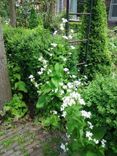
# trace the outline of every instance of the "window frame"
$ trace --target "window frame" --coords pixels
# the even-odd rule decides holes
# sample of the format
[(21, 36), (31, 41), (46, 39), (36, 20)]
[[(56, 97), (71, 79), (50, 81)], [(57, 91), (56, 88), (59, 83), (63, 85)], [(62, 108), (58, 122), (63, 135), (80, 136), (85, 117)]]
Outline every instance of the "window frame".
[(112, 16), (113, 10), (113, 6), (117, 6), (117, 2), (114, 2), (114, 0), (111, 0), (109, 12), (109, 21), (114, 21), (112, 22), (117, 21), (117, 15), (116, 17)]

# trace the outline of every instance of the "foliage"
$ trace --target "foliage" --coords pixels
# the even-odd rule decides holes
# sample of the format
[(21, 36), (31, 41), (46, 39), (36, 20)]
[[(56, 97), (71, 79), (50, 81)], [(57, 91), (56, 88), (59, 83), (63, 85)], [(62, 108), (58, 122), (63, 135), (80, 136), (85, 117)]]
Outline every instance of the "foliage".
[[(97, 152), (97, 156), (103, 156), (105, 148), (105, 142), (106, 142), (103, 138), (103, 134), (97, 131), (93, 133), (93, 126), (90, 120), (91, 116), (91, 112), (84, 110), (85, 103), (78, 92), (78, 90), (80, 87), (80, 80), (77, 80), (77, 73), (73, 71), (68, 61), (72, 58), (72, 53), (74, 52), (75, 48), (71, 46), (66, 42), (70, 36), (61, 36), (65, 39), (60, 42), (60, 37), (56, 33), (53, 37), (53, 41), (50, 45), (48, 59), (42, 53), (38, 60), (41, 65), (37, 73), (40, 77), (40, 81), (33, 75), (29, 76), (30, 80), (37, 90), (38, 94), (38, 101), (36, 107), (38, 112), (42, 114), (45, 118), (42, 123), (46, 126), (57, 128), (61, 128), (63, 130), (67, 133), (67, 140), (64, 146), (62, 142), (61, 147), (65, 153), (66, 152), (74, 154), (78, 154), (82, 152), (82, 155), (86, 156), (91, 154), (95, 156), (95, 149)], [(63, 29), (64, 24), (63, 22), (60, 26), (61, 29)]]
[(34, 28), (38, 26), (39, 23), (40, 25), (39, 16), (38, 18), (38, 13), (36, 12), (34, 4), (30, 1), (24, 1), (20, 4), (18, 1), (16, 4), (17, 20), (17, 26), (27, 27), (30, 28)]
[(7, 120), (17, 120), (25, 116), (27, 112), (27, 108), (26, 105), (22, 100), (22, 95), (20, 94), (16, 95), (15, 93), (11, 101), (5, 104), (4, 108), (3, 109), (4, 115), (5, 113), (5, 118), (7, 118)]
[[(69, 45), (67, 41), (67, 37), (66, 36), (62, 36), (62, 43), (61, 41), (61, 37), (57, 34), (53, 36), (52, 41), (49, 48), (46, 50), (48, 51), (47, 56), (42, 53), (40, 57), (38, 59), (39, 63), (38, 68), (39, 69), (35, 75), (31, 74), (29, 78), (31, 79), (31, 81), (37, 89), (39, 99), (36, 106), (37, 108), (37, 110), (42, 110), (43, 113), (44, 111), (45, 116), (53, 110), (59, 110), (61, 101), (60, 98), (62, 95), (62, 85), (60, 88), (60, 84), (61, 84), (64, 82), (62, 81), (67, 82), (67, 76), (65, 76), (65, 72), (66, 70), (68, 74), (71, 70), (71, 74), (77, 74), (75, 64), (77, 63), (71, 58), (73, 57), (72, 52), (76, 53), (75, 52), (75, 47)], [(37, 77), (36, 74), (39, 76), (39, 80), (35, 77)], [(67, 60), (71, 60), (68, 64)], [(75, 68), (73, 69), (72, 70), (73, 65)], [(70, 69), (70, 71), (69, 70), (67, 67), (71, 68)]]
[[(9, 71), (10, 73), (10, 78), (12, 86), (13, 89), (18, 87), (18, 84), (15, 84), (20, 81), (20, 84), (23, 83), (21, 84), (25, 83), (23, 86), (24, 89), (25, 87), (25, 92), (28, 91), (28, 95), (26, 96), (30, 97), (30, 100), (35, 100), (37, 96), (34, 88), (30, 83), (29, 78), (30, 73), (35, 74), (38, 70), (38, 59), (42, 51), (43, 52), (46, 54), (49, 44), (50, 40), (49, 40), (51, 37), (48, 31), (41, 28), (37, 28), (36, 30), (29, 30), (21, 28), (6, 28), (4, 32), (5, 45), (7, 54)], [(47, 38), (46, 40), (44, 39)], [(47, 37), (48, 35), (48, 39)]]
[[(72, 54), (72, 50), (75, 55), (77, 51), (72, 45), (72, 47), (67, 43), (67, 39), (64, 39), (65, 36), (61, 37), (61, 36), (57, 34), (56, 37), (53, 33), (53, 35), (47, 30), (42, 27), (38, 27), (38, 28), (32, 30), (20, 28), (10, 28), (6, 27), (5, 29), (4, 27), (4, 35), (6, 51), (7, 52), (8, 64), (10, 74), (10, 78), (12, 86), (12, 90), (13, 89), (15, 93), (19, 91), (19, 85), (20, 83), (20, 91), (22, 86), (23, 88), (23, 92), (25, 92), (25, 100), (29, 103), (34, 103), (37, 99), (37, 93), (35, 87), (31, 84), (29, 79), (29, 75), (34, 75), (35, 78), (38, 83), (42, 83), (42, 84), (47, 81), (52, 77), (57, 77), (57, 74), (59, 77), (59, 69), (55, 69), (54, 65), (55, 65), (58, 61), (62, 69), (65, 62), (67, 56), (69, 59), (69, 63), (68, 65), (72, 73), (77, 73), (76, 63), (77, 57), (77, 55), (74, 59), (74, 56)], [(43, 66), (42, 62), (38, 60), (38, 59), (42, 57), (42, 56), (47, 60), (50, 65), (50, 70), (54, 70), (55, 76), (49, 75), (48, 74), (48, 78), (45, 72), (45, 74), (41, 79), (41, 77), (38, 73), (41, 68), (43, 68)], [(55, 48), (53, 47), (54, 43), (58, 44), (59, 45)], [(64, 77), (63, 72), (62, 75), (63, 79)], [(55, 33), (58, 33), (57, 30)]]
[(116, 134), (117, 128), (117, 117), (116, 119), (117, 113), (117, 104), (116, 106), (117, 98), (116, 94), (117, 86), (117, 77), (110, 76), (106, 77), (107, 76), (103, 77), (100, 75), (84, 90), (83, 95), (83, 96), (87, 104), (85, 109), (92, 112), (92, 122), (94, 126), (100, 133), (104, 133), (104, 139), (107, 140), (106, 149), (106, 156), (115, 155), (117, 154), (117, 149), (116, 145), (117, 139), (116, 141), (117, 136), (117, 132)]
[(61, 17), (65, 17), (63, 16), (65, 15), (61, 14), (57, 16), (53, 16), (55, 15), (55, 0), (41, 0), (39, 4), (38, 2), (34, 0), (33, 2), (30, 0), (28, 1), (24, 1), (21, 3), (17, 3), (17, 5), (15, 6), (17, 6), (16, 10), (17, 14), (17, 26), (21, 26), (29, 28), (34, 28), (38, 26), (39, 25), (43, 25), (45, 29), (46, 28), (51, 29), (49, 30), (54, 31), (57, 27), (58, 29), (58, 25), (60, 22)]
[[(94, 78), (97, 73), (107, 74), (110, 72), (110, 68), (111, 60), (110, 54), (107, 47), (108, 46), (107, 35), (107, 22), (106, 11), (105, 2), (102, 0), (94, 0), (93, 3), (92, 10), (91, 23), (89, 37), (87, 34), (87, 32), (89, 28), (88, 23), (89, 25), (89, 17), (87, 17), (85, 16), (82, 21), (81, 31), (82, 33), (82, 37), (83, 39), (88, 37), (89, 38), (89, 43), (87, 47), (86, 48), (86, 43), (82, 43), (80, 47), (80, 49), (79, 62), (81, 63), (85, 62), (85, 65), (81, 65), (80, 68), (80, 73), (83, 74), (87, 75), (88, 79), (90, 80)], [(84, 11), (87, 12), (89, 12), (90, 5), (89, 3), (87, 7), (86, 5)], [(87, 52), (86, 50), (87, 48)]]
[(110, 30), (109, 31), (109, 46), (108, 44), (109, 48), (109, 49), (112, 55), (113, 71), (113, 72), (117, 71), (116, 69), (117, 63), (117, 27), (114, 28)]
[(8, 1), (6, 0), (1, 0), (0, 3), (0, 17), (4, 18), (2, 19), (4, 20), (8, 20)]

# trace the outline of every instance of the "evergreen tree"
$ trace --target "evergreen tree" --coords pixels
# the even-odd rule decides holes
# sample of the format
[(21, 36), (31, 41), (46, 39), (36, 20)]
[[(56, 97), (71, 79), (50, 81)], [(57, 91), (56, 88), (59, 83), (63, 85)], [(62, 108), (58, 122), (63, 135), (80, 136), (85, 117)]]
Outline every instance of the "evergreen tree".
[[(88, 78), (90, 80), (92, 80), (95, 76), (98, 73), (107, 74), (110, 72), (111, 58), (108, 49), (107, 29), (107, 19), (105, 1), (103, 0), (92, 0), (93, 1), (92, 6), (92, 13), (90, 26), (89, 41), (86, 51), (86, 44), (84, 43), (83, 42), (80, 46), (79, 63), (86, 62), (86, 64), (81, 66), (80, 67), (80, 72), (81, 74), (85, 74)], [(87, 29), (89, 28), (88, 23), (89, 25), (89, 21), (88, 17), (85, 16), (82, 21), (81, 31), (82, 35), (82, 38), (87, 38)], [(87, 12), (89, 12), (90, 4), (91, 0), (89, 0), (88, 0), (87, 7), (86, 5), (84, 11)]]

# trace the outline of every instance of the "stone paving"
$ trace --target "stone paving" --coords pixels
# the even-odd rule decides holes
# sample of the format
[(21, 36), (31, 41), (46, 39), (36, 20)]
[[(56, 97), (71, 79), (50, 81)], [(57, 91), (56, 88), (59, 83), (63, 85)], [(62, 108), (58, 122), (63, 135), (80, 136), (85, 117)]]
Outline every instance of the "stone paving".
[[(47, 151), (49, 150), (49, 141), (51, 142), (52, 137), (50, 133), (49, 135), (44, 129), (40, 128), (40, 126), (36, 126), (35, 124), (31, 123), (28, 123), (24, 124), (17, 124), (10, 126), (1, 125), (0, 128), (0, 156), (57, 156), (62, 155), (55, 149), (56, 152)], [(50, 149), (52, 150), (55, 148), (56, 144), (54, 143)], [(46, 147), (43, 146), (47, 145), (46, 146)]]

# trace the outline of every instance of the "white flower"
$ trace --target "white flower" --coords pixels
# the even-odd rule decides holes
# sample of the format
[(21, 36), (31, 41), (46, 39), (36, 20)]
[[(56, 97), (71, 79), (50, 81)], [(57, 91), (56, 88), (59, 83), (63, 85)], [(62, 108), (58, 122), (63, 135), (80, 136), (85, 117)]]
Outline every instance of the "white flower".
[(51, 46), (56, 47), (57, 47), (57, 44), (55, 43), (51, 43)]
[(70, 39), (74, 38), (70, 35), (67, 37)]
[(70, 33), (74, 33), (74, 30), (73, 29), (69, 30), (72, 32)]
[(37, 71), (38, 75), (42, 75), (43, 73), (43, 71), (39, 71), (38, 73)]
[(57, 93), (58, 91), (58, 87), (57, 90), (56, 88), (54, 92)]
[(63, 89), (67, 90), (65, 89), (67, 89), (67, 85), (63, 85)]
[(67, 72), (70, 70), (68, 68), (64, 68), (64, 71)]
[(57, 31), (56, 31), (52, 34), (55, 35), (57, 34)]
[(80, 94), (76, 92), (73, 92), (69, 95), (76, 100), (78, 100), (80, 98)]
[(93, 139), (94, 143), (97, 144), (99, 143), (99, 140)]
[(39, 86), (36, 81), (34, 84), (37, 89)]
[(49, 55), (52, 57), (54, 55), (50, 53)]
[(62, 86), (64, 85), (63, 82), (60, 82), (59, 85)]
[(84, 118), (90, 118), (91, 116), (91, 112), (87, 112), (84, 110), (82, 110), (81, 113)]
[(61, 90), (60, 93), (62, 96), (64, 94), (64, 90)]
[(85, 74), (84, 78), (87, 79), (87, 76)]
[(68, 40), (68, 37), (66, 36), (62, 36), (64, 39)]
[(60, 30), (64, 31), (64, 25), (62, 24), (60, 24)]
[(86, 137), (90, 140), (92, 140), (93, 133), (89, 132), (91, 131), (86, 131)]
[(63, 57), (63, 61), (66, 61), (68, 59), (64, 58)]
[(42, 61), (43, 59), (43, 57), (42, 56), (37, 60)]
[(43, 64), (46, 65), (48, 61), (47, 60), (43, 60)]
[(45, 71), (47, 67), (47, 64), (44, 65), (44, 70), (42, 71)]
[(72, 74), (72, 78), (76, 79), (75, 78), (78, 76), (73, 75)]
[(75, 47), (74, 46), (70, 46), (71, 49), (75, 49)]
[(67, 114), (66, 110), (65, 112), (64, 110), (62, 116), (63, 117), (65, 118)]
[(62, 22), (64, 23), (68, 22), (68, 20), (64, 18), (62, 18)]
[(57, 111), (53, 110), (52, 112), (55, 116), (57, 113)]
[(30, 74), (29, 79), (33, 79), (34, 77), (35, 76), (31, 75)]
[(88, 121), (89, 128), (92, 129), (93, 129), (94, 126), (93, 126), (91, 122)]
[(79, 98), (79, 102), (81, 105), (85, 105), (85, 101), (81, 98)]
[(82, 83), (79, 81), (74, 81), (74, 85), (77, 86), (78, 86)]
[(73, 88), (73, 84), (69, 82), (67, 85), (69, 89)]
[(60, 147), (64, 152), (68, 151), (66, 150), (66, 146), (62, 143)]
[(103, 148), (105, 148), (106, 144), (105, 146), (106, 140), (103, 139), (101, 142)]

